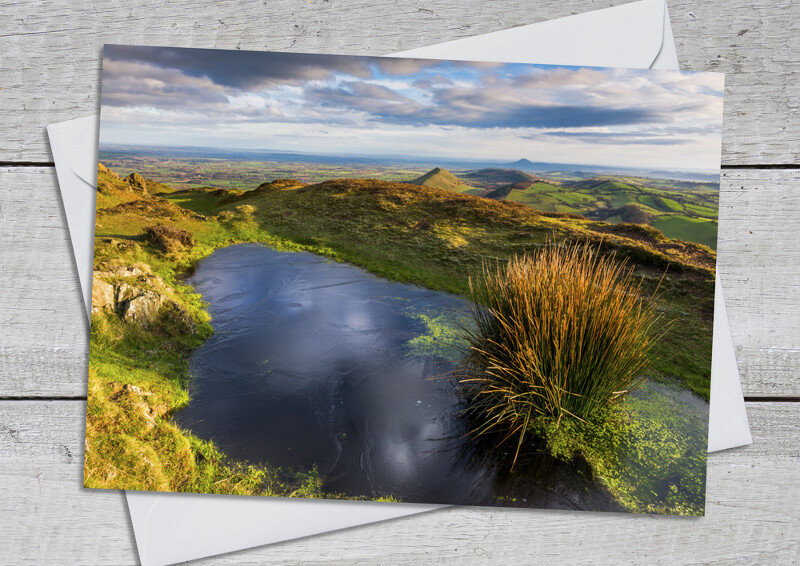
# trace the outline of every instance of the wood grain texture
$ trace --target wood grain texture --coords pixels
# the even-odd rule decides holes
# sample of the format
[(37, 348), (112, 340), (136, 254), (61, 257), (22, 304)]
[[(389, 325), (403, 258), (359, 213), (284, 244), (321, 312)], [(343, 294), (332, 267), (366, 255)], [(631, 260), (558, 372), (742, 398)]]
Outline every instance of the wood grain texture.
[(723, 284), (727, 309), (745, 395), (758, 396), (800, 396), (800, 255), (800, 233), (797, 229), (797, 219), (800, 215), (800, 170), (724, 170), (721, 179), (718, 252), (718, 267)]
[[(693, 564), (730, 564), (735, 563), (786, 564), (800, 556), (800, 511), (790, 494), (800, 491), (800, 445), (796, 441), (796, 427), (800, 417), (800, 403), (748, 403), (754, 438), (753, 446), (710, 455), (706, 514), (705, 518), (652, 517), (611, 514), (480, 508), (456, 508), (203, 560), (198, 564), (393, 564), (450, 563), (468, 564), (503, 563), (597, 564), (600, 556), (603, 563)], [(14, 519), (0, 521), (0, 556), (15, 556), (14, 564), (68, 563), (73, 564), (135, 564), (137, 559), (124, 503), (120, 492), (81, 489), (82, 439), (85, 403), (71, 401), (0, 401), (0, 517)]]
[[(0, 122), (4, 130), (0, 146), (0, 161), (50, 162), (44, 125), (94, 113), (98, 110), (100, 52), (104, 43), (117, 43), (377, 55), (484, 33), (625, 3), (626, 0), (572, 0), (566, 3), (555, 0), (484, 2), (397, 0), (390, 3), (365, 3), (360, 0), (244, 0), (239, 2), (110, 0), (92, 7), (65, 0), (6, 3), (2, 8), (3, 27), (0, 36)], [(727, 165), (784, 163), (800, 164), (800, 111), (796, 87), (800, 80), (800, 3), (790, 0), (776, 2), (675, 0), (669, 2), (680, 62), (685, 69), (727, 72), (723, 161)]]
[(723, 2), (667, 0), (682, 69), (726, 72), (723, 148), (723, 165), (777, 163), (800, 164), (800, 56), (800, 4), (796, 0)]
[[(85, 396), (87, 367), (88, 331), (80, 295), (80, 289), (54, 169), (29, 167), (0, 169), (0, 209), (4, 218), (0, 227), (0, 312), (5, 313), (0, 323), (0, 396)], [(800, 396), (800, 349), (798, 345), (800, 325), (800, 234), (795, 229), (795, 220), (800, 214), (800, 170), (725, 170), (721, 185), (719, 267), (725, 289), (731, 327), (746, 396)]]
[(54, 168), (0, 168), (0, 314), (0, 396), (68, 396), (85, 395), (88, 360), (88, 327), (64, 211), (59, 192)]

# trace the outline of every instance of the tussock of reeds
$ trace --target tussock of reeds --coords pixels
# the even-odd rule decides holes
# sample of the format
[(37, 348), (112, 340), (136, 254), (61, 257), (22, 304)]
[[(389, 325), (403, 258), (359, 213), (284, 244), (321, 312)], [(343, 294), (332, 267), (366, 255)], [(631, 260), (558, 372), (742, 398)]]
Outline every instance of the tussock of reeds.
[(659, 319), (652, 301), (640, 295), (641, 281), (634, 281), (632, 270), (612, 256), (602, 256), (588, 244), (574, 244), (567, 246), (551, 245), (534, 255), (513, 256), (507, 263), (484, 264), (481, 276), (469, 281), (474, 304), (474, 326), (465, 331), (468, 349), (457, 376), (468, 405), (467, 414), (475, 424), (473, 434), (499, 432), (517, 440), (517, 452), (534, 420), (543, 417), (559, 423), (565, 418), (587, 420), (598, 410), (617, 402), (642, 383), (649, 365), (649, 353), (658, 336), (654, 331)]

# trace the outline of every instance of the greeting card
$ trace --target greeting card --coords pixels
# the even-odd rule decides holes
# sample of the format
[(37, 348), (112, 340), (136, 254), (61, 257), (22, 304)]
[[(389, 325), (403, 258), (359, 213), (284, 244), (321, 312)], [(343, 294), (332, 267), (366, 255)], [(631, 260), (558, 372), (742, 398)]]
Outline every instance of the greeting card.
[(704, 505), (723, 81), (720, 74), (106, 45), (104, 51), (85, 473), (86, 487), (702, 515)]

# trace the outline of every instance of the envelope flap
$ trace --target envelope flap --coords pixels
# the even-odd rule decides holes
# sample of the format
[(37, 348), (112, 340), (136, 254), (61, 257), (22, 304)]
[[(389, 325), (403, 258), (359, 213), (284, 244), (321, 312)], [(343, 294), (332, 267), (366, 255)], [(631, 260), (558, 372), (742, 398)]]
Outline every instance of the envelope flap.
[(139, 556), (142, 566), (161, 566), (238, 550), (260, 544), (274, 543), (365, 524), (399, 518), (446, 507), (439, 505), (366, 501), (316, 500), (209, 495), (145, 492), (126, 492)]
[(472, 59), (501, 62), (529, 63), (533, 52), (537, 64), (574, 65), (577, 58), (582, 66), (608, 67), (611, 60), (614, 67), (637, 68), (649, 68), (660, 52), (664, 36), (665, 8), (664, 0), (641, 0), (630, 4), (585, 13), (558, 19), (406, 51), (390, 55), (394, 57), (417, 57), (462, 60)]
[(68, 224), (84, 300), (88, 315), (91, 309), (91, 295), (93, 262), (96, 185), (98, 115), (49, 125), (47, 130), (58, 177), (60, 190)]
[(51, 125), (48, 129), (51, 135), (51, 144), (56, 143), (71, 171), (90, 186), (95, 187), (97, 179), (97, 167), (99, 119), (95, 115), (68, 122)]

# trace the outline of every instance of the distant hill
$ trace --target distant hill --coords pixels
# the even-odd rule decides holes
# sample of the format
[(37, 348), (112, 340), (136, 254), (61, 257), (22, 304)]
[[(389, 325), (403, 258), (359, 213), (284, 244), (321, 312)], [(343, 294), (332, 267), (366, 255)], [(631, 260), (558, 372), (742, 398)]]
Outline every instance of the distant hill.
[(569, 164), (546, 162), (534, 162), (526, 158), (522, 158), (512, 163), (502, 165), (502, 167), (516, 169), (527, 172), (553, 172), (557, 171), (562, 172), (567, 172), (579, 164)]
[(509, 163), (509, 167), (522, 170), (526, 170), (531, 169), (536, 167), (535, 163), (525, 158), (522, 158), (510, 164)]
[(409, 182), (411, 184), (461, 193), (474, 194), (484, 192), (480, 189), (477, 189), (469, 185), (457, 177), (448, 170), (437, 167), (425, 174)]
[(540, 180), (538, 177), (524, 172), (517, 169), (497, 168), (486, 168), (464, 174), (461, 177), (471, 184), (488, 189), (497, 189), (504, 186), (527, 182), (528, 183), (534, 183)]

